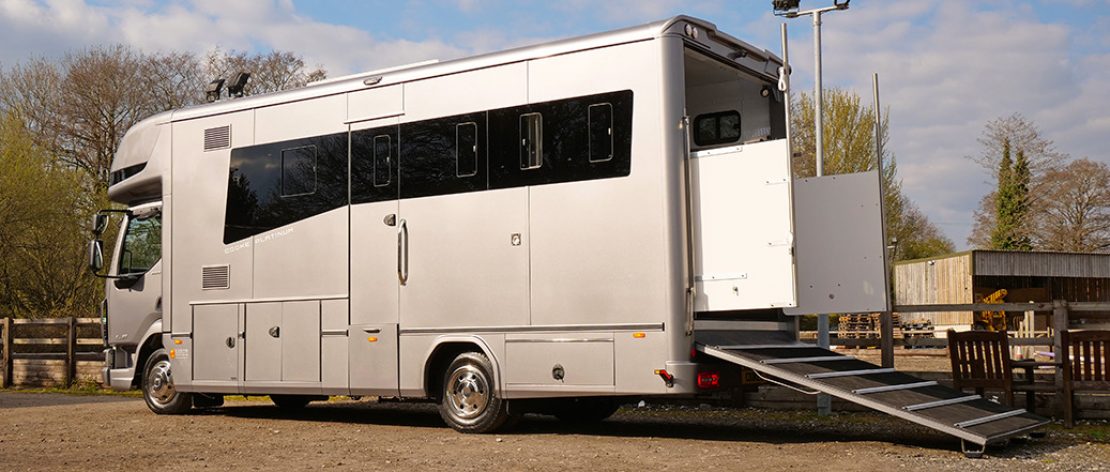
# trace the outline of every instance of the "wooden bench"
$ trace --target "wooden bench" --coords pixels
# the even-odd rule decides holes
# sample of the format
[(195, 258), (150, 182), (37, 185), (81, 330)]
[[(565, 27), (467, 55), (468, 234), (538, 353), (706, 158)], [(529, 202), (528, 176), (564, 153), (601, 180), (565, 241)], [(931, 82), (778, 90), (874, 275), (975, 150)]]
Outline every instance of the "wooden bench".
[[(986, 389), (1000, 390), (1003, 394), (1006, 405), (1014, 406), (1014, 391), (1026, 392), (1026, 409), (1033, 412), (1035, 404), (1035, 393), (1039, 391), (1046, 392), (1055, 391), (1055, 386), (1051, 384), (1034, 382), (1033, 369), (1043, 365), (1054, 365), (1050, 363), (1015, 362), (1011, 360), (1007, 332), (974, 331), (959, 332), (950, 329), (947, 333), (949, 354), (952, 366), (953, 384), (956, 389), (974, 388), (977, 394), (982, 395)], [(1013, 368), (1025, 368), (1026, 374), (1023, 382), (1014, 382)]]
[(1063, 355), (1059, 355), (1063, 372), (1063, 399), (1065, 423), (1068, 428), (1074, 426), (1074, 415), (1073, 394), (1077, 391), (1091, 391), (1110, 392), (1110, 353), (1110, 331), (1063, 331), (1062, 336)]

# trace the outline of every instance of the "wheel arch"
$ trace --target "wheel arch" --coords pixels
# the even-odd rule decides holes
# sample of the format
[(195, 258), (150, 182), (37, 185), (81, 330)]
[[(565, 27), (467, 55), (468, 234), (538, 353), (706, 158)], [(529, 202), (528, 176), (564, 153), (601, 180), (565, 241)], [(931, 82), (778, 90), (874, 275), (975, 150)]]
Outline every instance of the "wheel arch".
[(448, 365), (460, 354), (467, 352), (476, 352), (481, 353), (489, 359), (492, 369), (493, 383), (499, 395), (502, 390), (499, 360), (484, 340), (476, 336), (441, 336), (434, 341), (425, 358), (423, 376), (423, 391), (428, 398), (438, 398), (441, 390), (444, 372)]
[(163, 348), (162, 329), (162, 323), (160, 318), (153, 322), (144, 335), (136, 354), (134, 368), (134, 375), (132, 381), (132, 388), (137, 388), (142, 385), (142, 377), (144, 373), (145, 364), (151, 354), (159, 349)]

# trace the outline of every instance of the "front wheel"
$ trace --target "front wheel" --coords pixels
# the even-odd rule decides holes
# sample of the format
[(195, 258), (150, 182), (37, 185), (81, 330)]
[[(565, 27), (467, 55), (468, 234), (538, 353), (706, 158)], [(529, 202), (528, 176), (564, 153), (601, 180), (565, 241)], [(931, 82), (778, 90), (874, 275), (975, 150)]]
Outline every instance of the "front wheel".
[(157, 414), (182, 414), (188, 412), (192, 405), (192, 394), (177, 391), (174, 385), (171, 367), (171, 362), (165, 349), (160, 349), (151, 354), (145, 365), (142, 382), (144, 399), (149, 409)]
[(508, 402), (496, 395), (491, 373), (492, 369), (491, 363), (485, 355), (475, 352), (468, 352), (458, 355), (445, 372), (439, 407), (441, 416), (448, 425), (461, 432), (474, 433), (484, 433), (493, 432), (511, 422), (513, 416), (508, 410)]

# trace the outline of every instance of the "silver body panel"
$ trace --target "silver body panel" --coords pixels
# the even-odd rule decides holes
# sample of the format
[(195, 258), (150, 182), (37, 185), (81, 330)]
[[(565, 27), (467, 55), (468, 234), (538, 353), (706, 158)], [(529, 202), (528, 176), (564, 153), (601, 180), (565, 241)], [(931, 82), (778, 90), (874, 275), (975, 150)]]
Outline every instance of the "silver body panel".
[[(730, 61), (758, 82), (772, 84), (779, 62), (772, 55), (716, 31), (712, 23), (681, 17), (647, 26), (473, 58), (380, 73), (383, 78), (368, 87), (359, 76), (295, 90), (174, 111), (145, 121), (128, 134), (113, 170), (135, 165), (149, 147), (148, 168), (110, 189), (111, 197), (130, 202), (140, 190), (150, 191), (148, 171), (159, 171), (159, 189), (147, 197), (163, 201), (163, 344), (170, 349), (177, 389), (196, 392), (341, 394), (422, 397), (431, 395), (427, 380), (441, 373), (428, 371), (437, 353), (463, 346), (483, 352), (492, 361), (494, 382), (506, 398), (594, 395), (655, 395), (696, 393), (696, 365), (690, 362), (691, 337), (686, 301), (687, 239), (684, 161), (687, 130), (681, 127), (687, 104), (683, 54), (690, 47), (723, 58), (740, 49)], [(631, 91), (631, 171), (625, 176), (348, 204), (226, 244), (224, 230), (232, 152), (244, 147), (404, 124), (467, 113), (536, 104), (618, 91)], [(775, 217), (766, 232), (784, 233), (770, 260), (774, 291), (726, 308), (774, 308), (794, 302), (790, 179), (776, 191), (752, 197), (773, 202), (735, 202), (748, 218)], [(782, 141), (749, 145), (751, 155), (770, 156), (773, 178), (789, 166)], [(229, 146), (204, 149), (205, 130), (229, 126)], [(227, 284), (205, 286), (205, 267), (227, 267)], [(676, 381), (669, 387), (655, 371), (674, 372)], [(756, 119), (748, 133), (767, 127)], [(745, 101), (750, 89), (728, 100)], [(699, 29), (697, 38), (685, 34), (687, 27)], [(764, 213), (747, 211), (765, 203)], [(366, 157), (349, 153), (349, 163)], [(748, 245), (766, 246), (766, 237)]]

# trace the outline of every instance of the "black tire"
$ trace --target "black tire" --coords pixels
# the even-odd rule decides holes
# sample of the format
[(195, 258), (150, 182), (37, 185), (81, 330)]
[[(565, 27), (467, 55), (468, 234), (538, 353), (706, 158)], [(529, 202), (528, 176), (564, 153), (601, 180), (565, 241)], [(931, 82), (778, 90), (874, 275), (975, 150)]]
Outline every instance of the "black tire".
[(489, 360), (484, 354), (476, 352), (467, 352), (458, 355), (449, 365), (444, 374), (440, 395), (439, 412), (444, 421), (455, 430), (466, 433), (490, 433), (515, 422), (514, 415), (509, 412), (508, 402), (498, 396), (493, 381), (492, 366)]
[(172, 364), (165, 349), (158, 349), (148, 357), (143, 370), (142, 385), (143, 397), (149, 409), (157, 414), (184, 414), (192, 408), (192, 394), (185, 392), (178, 392), (174, 386), (171, 368)]
[(224, 396), (220, 394), (211, 394), (193, 393), (193, 408), (203, 409), (218, 408), (224, 405)]
[(561, 421), (574, 424), (593, 424), (601, 422), (613, 415), (620, 408), (620, 403), (617, 399), (604, 397), (589, 397), (585, 398), (575, 398), (561, 399), (554, 409), (553, 415)]
[(304, 409), (308, 404), (308, 403), (318, 398), (316, 396), (304, 395), (269, 395), (273, 403), (279, 408), (285, 410), (297, 410)]

